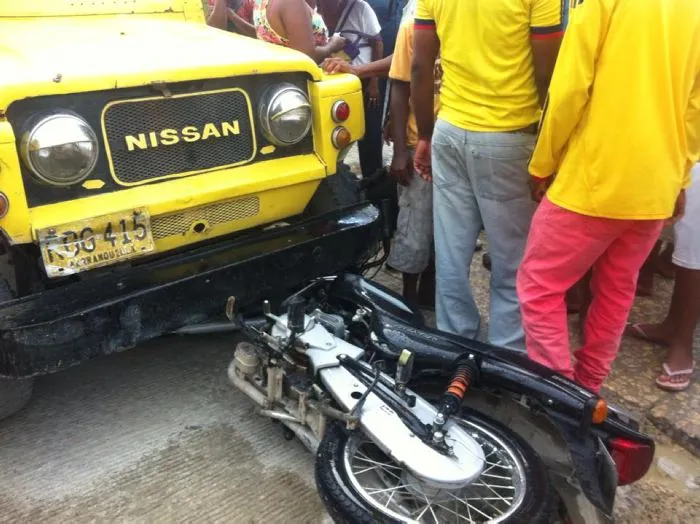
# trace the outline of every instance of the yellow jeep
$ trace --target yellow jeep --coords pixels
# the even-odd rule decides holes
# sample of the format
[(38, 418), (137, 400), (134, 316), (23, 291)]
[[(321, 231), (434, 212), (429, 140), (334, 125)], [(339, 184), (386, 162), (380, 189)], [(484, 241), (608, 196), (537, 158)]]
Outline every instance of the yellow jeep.
[(300, 53), (206, 26), (201, 0), (34, 0), (0, 2), (0, 275), (0, 419), (22, 406), (31, 393), (32, 377), (71, 366), (89, 358), (125, 349), (144, 340), (218, 318), (229, 295), (243, 308), (262, 299), (281, 297), (314, 277), (362, 264), (372, 246), (379, 214), (363, 200), (348, 170), (335, 174), (344, 153), (364, 132), (360, 80), (351, 76), (325, 76), (312, 60)]

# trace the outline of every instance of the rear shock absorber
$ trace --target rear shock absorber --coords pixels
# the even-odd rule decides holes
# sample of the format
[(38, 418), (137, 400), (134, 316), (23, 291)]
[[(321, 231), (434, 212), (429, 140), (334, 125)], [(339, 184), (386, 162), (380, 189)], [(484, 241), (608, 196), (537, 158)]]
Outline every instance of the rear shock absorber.
[(458, 366), (442, 398), (439, 406), (439, 410), (433, 421), (433, 442), (440, 445), (444, 440), (444, 433), (442, 430), (449, 417), (457, 413), (468, 391), (474, 382), (478, 372), (478, 368), (473, 360), (458, 362)]

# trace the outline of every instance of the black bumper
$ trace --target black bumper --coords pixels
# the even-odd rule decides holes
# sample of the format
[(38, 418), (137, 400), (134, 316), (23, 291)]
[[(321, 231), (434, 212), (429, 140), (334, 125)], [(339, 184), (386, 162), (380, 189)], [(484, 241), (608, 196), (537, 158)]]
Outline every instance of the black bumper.
[(134, 267), (121, 275), (111, 274), (0, 304), (0, 376), (25, 377), (55, 372), (94, 357), (127, 349), (143, 341), (177, 330), (183, 326), (222, 318), (227, 298), (234, 295), (240, 308), (258, 305), (264, 299), (283, 299), (289, 292), (316, 277), (358, 267), (380, 236), (379, 213), (371, 204), (363, 203), (282, 228), (252, 233)]

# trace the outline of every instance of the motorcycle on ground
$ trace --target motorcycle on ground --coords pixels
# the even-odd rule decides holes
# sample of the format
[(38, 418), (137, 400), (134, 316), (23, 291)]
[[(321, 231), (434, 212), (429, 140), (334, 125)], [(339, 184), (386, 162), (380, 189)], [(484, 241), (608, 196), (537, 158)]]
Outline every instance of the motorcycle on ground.
[(555, 522), (590, 523), (611, 521), (616, 487), (637, 481), (647, 472), (654, 455), (654, 444), (626, 414), (608, 405), (605, 400), (519, 353), (440, 332), (425, 325), (423, 316), (393, 292), (356, 274), (343, 274), (316, 280), (281, 303), (282, 314), (274, 315), (266, 302), (263, 317), (247, 318), (235, 314), (232, 298), (227, 307), (228, 318), (238, 320), (248, 340), (238, 344), (228, 371), (231, 382), (259, 406), (258, 414), (279, 421), (315, 454), (316, 486), (329, 513), (336, 522), (364, 523)]

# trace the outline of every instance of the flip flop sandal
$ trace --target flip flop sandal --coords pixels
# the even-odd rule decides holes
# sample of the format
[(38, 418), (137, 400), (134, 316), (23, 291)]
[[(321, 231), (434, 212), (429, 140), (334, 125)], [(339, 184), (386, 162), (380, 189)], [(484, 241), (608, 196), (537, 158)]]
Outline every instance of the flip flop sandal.
[(629, 336), (636, 339), (655, 344), (664, 346), (668, 346), (668, 342), (650, 337), (644, 330), (642, 327), (642, 324), (638, 324), (628, 323), (624, 331), (624, 336)]
[(688, 369), (676, 371), (671, 371), (666, 362), (663, 365), (663, 372), (656, 380), (656, 385), (661, 389), (672, 392), (681, 392), (689, 387), (694, 370), (694, 366)]

